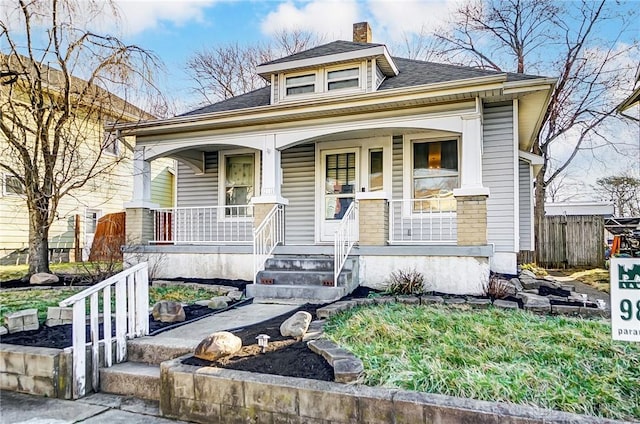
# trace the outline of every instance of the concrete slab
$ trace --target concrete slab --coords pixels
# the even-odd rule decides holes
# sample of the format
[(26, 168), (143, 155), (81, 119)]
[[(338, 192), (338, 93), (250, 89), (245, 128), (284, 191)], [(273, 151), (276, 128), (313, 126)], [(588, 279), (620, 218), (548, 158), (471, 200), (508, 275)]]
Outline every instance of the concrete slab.
[(74, 423), (104, 412), (109, 409), (103, 406), (37, 396), (7, 391), (0, 391), (0, 421), (4, 424), (16, 424), (20, 423), (39, 424), (51, 424)]
[(105, 412), (87, 419), (78, 422), (88, 424), (172, 424), (181, 423), (184, 421), (177, 421), (169, 419), (134, 413), (126, 411), (114, 409), (110, 409)]

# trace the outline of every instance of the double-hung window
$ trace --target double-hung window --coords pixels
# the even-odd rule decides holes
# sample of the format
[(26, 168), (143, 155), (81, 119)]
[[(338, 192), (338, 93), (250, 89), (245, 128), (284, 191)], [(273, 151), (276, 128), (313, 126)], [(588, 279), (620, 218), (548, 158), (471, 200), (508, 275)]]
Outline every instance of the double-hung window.
[(340, 90), (350, 88), (358, 88), (360, 85), (360, 68), (358, 67), (329, 71), (327, 73), (327, 91)]
[(4, 182), (3, 193), (4, 195), (17, 196), (25, 194), (25, 188), (21, 182), (20, 179), (12, 175), (6, 174), (4, 176)]
[(253, 153), (243, 153), (241, 154), (226, 154), (222, 155), (222, 160), (223, 164), (222, 168), (224, 181), (224, 195), (225, 217), (243, 217), (250, 216), (248, 207), (251, 199), (256, 193), (256, 155)]
[(103, 148), (102, 146), (104, 152), (117, 157), (120, 153), (120, 143), (116, 133), (114, 132), (104, 132)]
[(309, 74), (285, 77), (286, 96), (305, 94), (310, 93), (315, 93), (316, 73), (311, 73)]
[(413, 199), (425, 199), (414, 203), (414, 211), (456, 211), (456, 202), (452, 191), (459, 186), (458, 151), (458, 140), (447, 140), (445, 141), (413, 141), (412, 188)]

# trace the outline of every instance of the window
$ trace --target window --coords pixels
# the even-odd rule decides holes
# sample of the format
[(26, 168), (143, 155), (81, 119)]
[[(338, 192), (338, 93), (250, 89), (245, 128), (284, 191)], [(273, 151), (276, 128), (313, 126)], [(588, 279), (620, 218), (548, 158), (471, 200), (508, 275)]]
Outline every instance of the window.
[(287, 96), (296, 95), (315, 92), (315, 83), (316, 77), (315, 72), (311, 74), (302, 75), (298, 76), (286, 77), (285, 83)]
[(374, 150), (369, 150), (369, 191), (381, 191), (383, 188), (383, 153), (382, 149), (378, 149)]
[(105, 132), (104, 136), (103, 147), (103, 152), (116, 156), (120, 155), (120, 145), (117, 133), (113, 132)]
[(360, 78), (360, 70), (359, 66), (354, 68), (344, 69), (332, 71), (327, 72), (327, 89), (328, 91), (344, 89), (349, 88), (358, 88), (360, 84), (359, 80)]
[(456, 140), (447, 140), (449, 141), (413, 142), (413, 167), (412, 171), (413, 199), (427, 199), (423, 202), (416, 202), (414, 208), (423, 210), (456, 211), (456, 204), (453, 194), (453, 189), (458, 187), (458, 144)]
[(325, 168), (325, 219), (330, 220), (337, 220), (342, 218), (350, 205), (355, 200), (356, 180), (356, 155), (353, 151), (348, 153), (327, 154), (325, 159), (326, 163)]
[(4, 186), (3, 191), (5, 195), (25, 195), (25, 189), (19, 178), (12, 175), (5, 174), (4, 179)]
[[(252, 153), (248, 154), (243, 154), (223, 156), (224, 160), (225, 201), (225, 206), (244, 206), (248, 205), (255, 192), (255, 154)], [(225, 208), (225, 216), (230, 217), (245, 216), (245, 208)]]
[(98, 220), (101, 214), (100, 210), (92, 209), (85, 209), (85, 234), (94, 234), (96, 231)]

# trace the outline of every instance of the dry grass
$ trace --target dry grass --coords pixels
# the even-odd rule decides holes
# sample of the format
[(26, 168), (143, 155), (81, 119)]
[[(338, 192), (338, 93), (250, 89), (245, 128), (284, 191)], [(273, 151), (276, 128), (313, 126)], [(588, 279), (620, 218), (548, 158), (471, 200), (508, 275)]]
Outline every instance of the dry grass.
[(587, 270), (575, 272), (569, 276), (571, 278), (591, 286), (595, 288), (600, 291), (608, 293), (610, 292), (610, 278), (609, 271), (605, 269), (596, 268), (596, 269)]

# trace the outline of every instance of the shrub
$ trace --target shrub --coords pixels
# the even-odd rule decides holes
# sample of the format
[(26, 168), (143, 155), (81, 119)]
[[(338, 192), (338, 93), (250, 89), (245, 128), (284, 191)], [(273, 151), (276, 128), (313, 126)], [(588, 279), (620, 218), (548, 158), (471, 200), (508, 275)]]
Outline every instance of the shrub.
[(413, 269), (411, 270), (399, 270), (392, 272), (388, 280), (388, 287), (387, 291), (391, 294), (398, 295), (417, 295), (425, 292), (424, 279), (423, 274)]
[(502, 299), (507, 297), (510, 293), (510, 287), (505, 280), (500, 279), (496, 274), (490, 276), (484, 287), (484, 295), (489, 297), (492, 299)]

